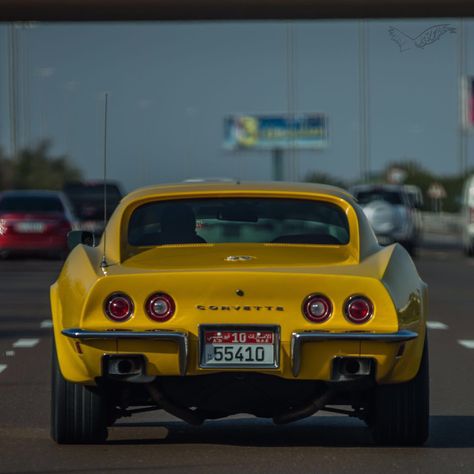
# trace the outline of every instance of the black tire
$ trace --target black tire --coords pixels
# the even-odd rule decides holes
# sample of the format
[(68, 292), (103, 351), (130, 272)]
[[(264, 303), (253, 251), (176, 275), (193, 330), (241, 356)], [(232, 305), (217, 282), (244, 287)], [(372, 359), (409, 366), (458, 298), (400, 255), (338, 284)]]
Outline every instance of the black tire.
[(474, 243), (472, 242), (470, 242), (469, 245), (464, 248), (465, 255), (469, 257), (473, 257), (474, 255)]
[(371, 410), (370, 425), (375, 442), (380, 445), (422, 445), (427, 440), (429, 433), (429, 360), (427, 339), (425, 339), (424, 348), (419, 371), (413, 380), (401, 384), (377, 386), (374, 390), (374, 395)]
[(60, 444), (99, 443), (107, 439), (107, 407), (104, 396), (100, 394), (95, 387), (89, 387), (67, 381), (62, 375), (59, 367), (55, 345), (53, 340), (52, 361), (51, 402), (51, 436), (53, 440)]
[(407, 251), (410, 255), (411, 257), (415, 257), (416, 255), (416, 245), (415, 241), (406, 241), (402, 243), (403, 246)]

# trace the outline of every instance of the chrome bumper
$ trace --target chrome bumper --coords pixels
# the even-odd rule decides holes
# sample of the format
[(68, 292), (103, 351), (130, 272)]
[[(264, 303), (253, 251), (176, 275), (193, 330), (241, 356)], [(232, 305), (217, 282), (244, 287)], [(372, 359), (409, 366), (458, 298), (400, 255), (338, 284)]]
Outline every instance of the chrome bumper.
[(301, 355), (302, 345), (307, 342), (338, 341), (362, 341), (385, 342), (390, 343), (405, 342), (416, 338), (419, 335), (415, 332), (407, 330), (401, 330), (395, 333), (362, 333), (358, 332), (344, 333), (334, 333), (314, 331), (302, 332), (293, 332), (291, 340), (291, 356), (292, 372), (295, 377), (299, 375), (301, 367)]
[[(419, 336), (416, 332), (405, 330), (401, 330), (395, 333), (363, 333), (359, 332), (343, 333), (334, 333), (314, 331), (302, 332), (293, 332), (291, 340), (291, 363), (293, 376), (298, 377), (301, 367), (301, 355), (302, 345), (307, 342), (338, 341), (367, 341), (393, 343), (405, 342), (414, 339)], [(177, 342), (179, 349), (179, 366), (181, 375), (185, 375), (187, 370), (189, 349), (187, 333), (170, 331), (144, 331), (140, 332), (136, 331), (91, 331), (75, 328), (62, 330), (62, 334), (70, 338), (83, 340), (106, 339), (144, 339)]]
[(181, 375), (185, 375), (187, 370), (189, 349), (188, 346), (188, 338), (187, 334), (183, 332), (165, 331), (154, 330), (152, 331), (92, 331), (75, 328), (62, 330), (62, 334), (68, 337), (81, 340), (128, 339), (141, 339), (177, 342), (179, 350), (179, 367)]

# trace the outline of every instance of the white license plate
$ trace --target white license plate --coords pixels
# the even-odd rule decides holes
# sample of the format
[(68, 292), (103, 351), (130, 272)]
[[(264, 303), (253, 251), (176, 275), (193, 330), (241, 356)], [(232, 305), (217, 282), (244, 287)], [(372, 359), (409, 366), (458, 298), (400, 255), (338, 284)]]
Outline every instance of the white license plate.
[(393, 240), (388, 236), (379, 235), (378, 237), (377, 235), (378, 243), (381, 245), (389, 245), (393, 243)]
[(42, 222), (20, 222), (15, 225), (15, 230), (20, 233), (41, 233), (45, 231), (46, 225)]
[(201, 356), (201, 367), (219, 367), (240, 368), (277, 367), (277, 360), (278, 342), (275, 330), (219, 329), (205, 329), (200, 337), (203, 344)]

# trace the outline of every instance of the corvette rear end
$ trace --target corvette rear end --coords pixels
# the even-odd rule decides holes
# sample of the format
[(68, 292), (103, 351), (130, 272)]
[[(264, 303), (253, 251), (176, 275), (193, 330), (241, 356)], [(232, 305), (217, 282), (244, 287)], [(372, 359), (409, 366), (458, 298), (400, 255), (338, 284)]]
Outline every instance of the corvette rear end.
[[(86, 399), (94, 409), (95, 422), (86, 427), (72, 428), (85, 413), (53, 411), (52, 435), (57, 442), (81, 442), (105, 439), (107, 426), (119, 417), (145, 408), (161, 408), (188, 422), (198, 425), (205, 420), (242, 412), (273, 419), (277, 424), (298, 420), (323, 409), (361, 417), (371, 426), (376, 442), (419, 444), (427, 437), (427, 350), (425, 334), (426, 290), (408, 254), (398, 245), (380, 248), (362, 212), (344, 192), (332, 188), (290, 185), (243, 185), (225, 183), (150, 189), (136, 192), (123, 201), (111, 219), (100, 247), (77, 246), (72, 252), (51, 292), (55, 337), (53, 407), (73, 403), (62, 395), (70, 386), (82, 389), (74, 401)], [(393, 431), (394, 420), (390, 417), (391, 405), (414, 396), (420, 399), (416, 417), (407, 405), (402, 428)], [(191, 220), (193, 229), (175, 228), (173, 222)]]

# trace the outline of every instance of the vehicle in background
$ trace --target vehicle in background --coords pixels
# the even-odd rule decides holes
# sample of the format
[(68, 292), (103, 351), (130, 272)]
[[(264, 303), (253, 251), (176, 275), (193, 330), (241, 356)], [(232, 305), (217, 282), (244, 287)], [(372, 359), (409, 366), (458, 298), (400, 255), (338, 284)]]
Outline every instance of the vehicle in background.
[[(74, 211), (79, 220), (80, 229), (92, 232), (98, 237), (102, 234), (104, 226), (104, 181), (82, 181), (80, 182), (69, 182), (64, 185), (63, 190), (73, 205)], [(106, 181), (107, 215), (109, 218), (124, 195), (119, 184), (112, 181)]]
[(466, 181), (463, 190), (462, 196), (461, 215), (462, 236), (464, 252), (469, 256), (474, 256), (474, 175), (471, 175)]
[(403, 187), (409, 199), (412, 208), (412, 212), (414, 219), (416, 229), (417, 239), (418, 239), (422, 236), (423, 228), (423, 219), (421, 210), (423, 209), (424, 203), (423, 194), (421, 190), (418, 186), (414, 185), (404, 185)]
[(76, 223), (72, 208), (64, 194), (56, 191), (30, 190), (19, 190), (15, 191), (7, 191), (0, 194), (0, 256), (4, 257), (13, 254), (22, 253), (48, 255), (60, 258), (64, 258), (67, 254), (67, 234), (76, 227)]
[(397, 242), (401, 243), (408, 251), (409, 253), (414, 254), (418, 241), (419, 233), (415, 208), (411, 205), (409, 196), (404, 187), (400, 185), (378, 184), (368, 184), (366, 185), (358, 185), (351, 188), (351, 192), (356, 199), (366, 215), (381, 245), (387, 245)]

